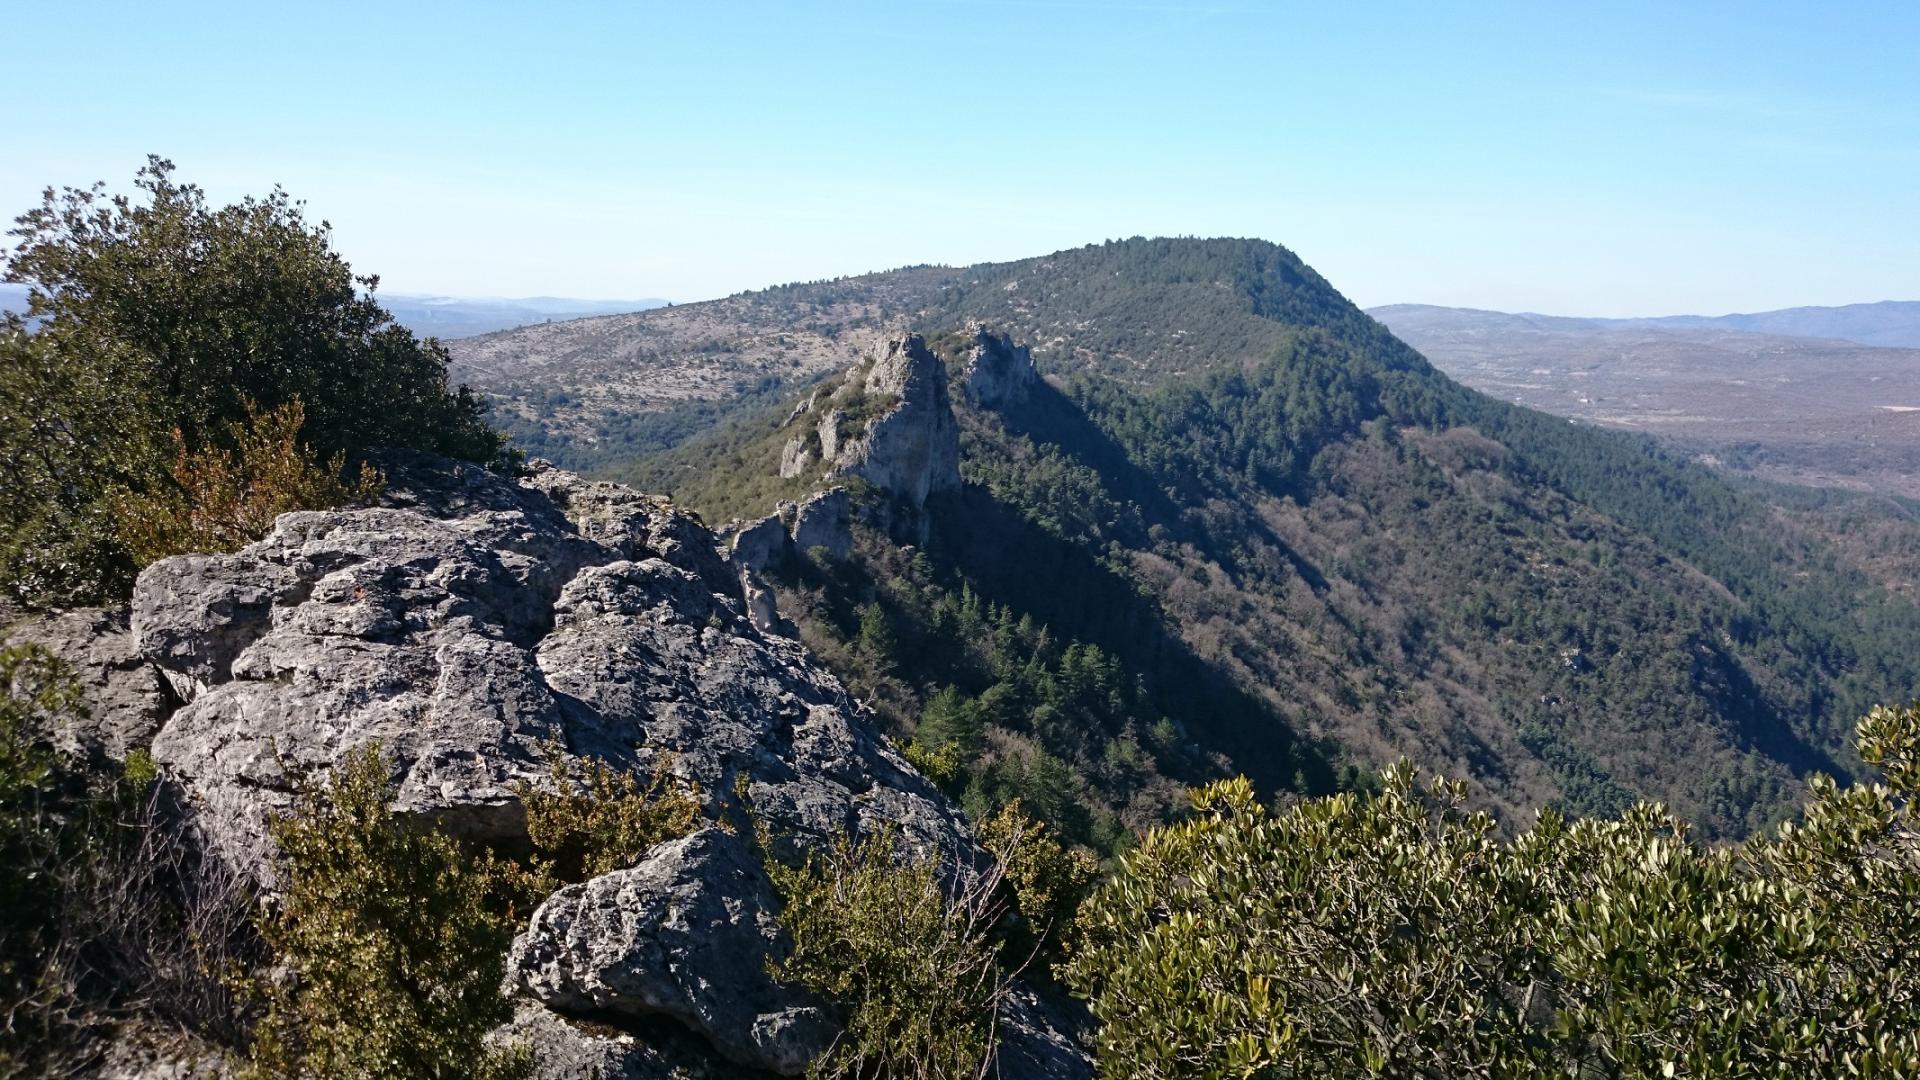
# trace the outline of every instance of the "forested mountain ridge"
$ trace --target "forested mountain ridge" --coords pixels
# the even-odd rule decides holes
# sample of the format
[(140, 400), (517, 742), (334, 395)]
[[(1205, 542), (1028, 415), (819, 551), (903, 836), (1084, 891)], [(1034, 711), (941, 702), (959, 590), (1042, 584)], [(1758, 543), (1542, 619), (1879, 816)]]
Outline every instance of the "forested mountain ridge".
[[(707, 352), (764, 337), (788, 317), (819, 339), (914, 326), (958, 365), (964, 341), (949, 331), (982, 321), (1028, 345), (1046, 380), (1025, 404), (992, 409), (959, 402), (964, 490), (930, 505), (929, 543), (909, 553), (869, 534), (851, 564), (795, 574), (782, 591), (812, 643), (910, 729), (930, 707), (975, 732), (955, 783), (983, 802), (1034, 796), (1036, 767), (1073, 833), (1110, 841), (1168, 808), (1161, 779), (1246, 770), (1272, 788), (1335, 784), (1341, 754), (1375, 765), (1399, 754), (1476, 782), (1490, 804), (1515, 816), (1544, 801), (1584, 813), (1613, 813), (1637, 797), (1663, 798), (1714, 835), (1740, 834), (1787, 812), (1796, 774), (1848, 770), (1843, 727), (1870, 703), (1914, 693), (1920, 613), (1784, 512), (1643, 438), (1585, 428), (1481, 396), (1450, 381), (1283, 248), (1250, 240), (1133, 240), (980, 268), (930, 269), (770, 290), (704, 306)], [(532, 449), (673, 494), (714, 518), (770, 511), (784, 419), (816, 373), (799, 372), (745, 397), (714, 398), (624, 449), (617, 437), (635, 418), (576, 411), (528, 441)], [(1083, 665), (1089, 648), (1132, 682), (1133, 707), (1101, 710), (1060, 689), (1068, 647)], [(537, 364), (523, 360), (513, 373), (514, 406), (536, 420)], [(1016, 676), (1010, 661), (1029, 652), (1044, 670)], [(989, 648), (978, 639), (996, 623), (1010, 628)], [(619, 337), (608, 320), (589, 320), (595, 335)], [(549, 366), (558, 394), (571, 374)]]

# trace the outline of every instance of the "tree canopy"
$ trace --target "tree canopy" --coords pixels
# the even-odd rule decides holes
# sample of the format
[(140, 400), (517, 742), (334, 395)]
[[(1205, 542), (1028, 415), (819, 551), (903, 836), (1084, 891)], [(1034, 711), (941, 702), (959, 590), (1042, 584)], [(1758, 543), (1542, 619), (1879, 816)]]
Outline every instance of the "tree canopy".
[(172, 482), (168, 466), (180, 452), (234, 446), (254, 415), (268, 415), (297, 402), (304, 418), (297, 438), (320, 461), (382, 447), (409, 447), (482, 462), (501, 460), (505, 442), (484, 421), (485, 404), (465, 388), (449, 387), (445, 349), (397, 324), (373, 297), (379, 279), (356, 274), (332, 245), (328, 223), (309, 224), (302, 206), (283, 191), (213, 207), (198, 186), (177, 182), (171, 162), (154, 157), (137, 173), (134, 195), (108, 194), (105, 184), (45, 192), (41, 205), (18, 217), (3, 277), (29, 286), (29, 311), (0, 325), (0, 465), (13, 494), (0, 519), (0, 578), (17, 600), (33, 603), (98, 598), (124, 590), (134, 567), (105, 510), (115, 493), (154, 494)]

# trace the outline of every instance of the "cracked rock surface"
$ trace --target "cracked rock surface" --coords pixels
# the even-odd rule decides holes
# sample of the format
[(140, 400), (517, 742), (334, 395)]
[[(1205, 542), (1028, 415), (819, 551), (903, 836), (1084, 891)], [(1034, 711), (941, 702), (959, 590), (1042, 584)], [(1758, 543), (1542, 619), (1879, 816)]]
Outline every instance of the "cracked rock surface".
[[(284, 514), (268, 536), (235, 554), (168, 558), (140, 574), (132, 607), (130, 649), (164, 675), (171, 711), (152, 738), (153, 757), (179, 782), (209, 847), (273, 888), (269, 818), (291, 804), (297, 787), (377, 742), (394, 772), (394, 809), (484, 842), (524, 842), (525, 820), (514, 786), (545, 778), (547, 747), (645, 772), (661, 764), (697, 786), (715, 820), (737, 820), (742, 790), (790, 857), (846, 834), (891, 833), (901, 853), (965, 872), (981, 858), (954, 806), (895, 753), (836, 679), (797, 643), (748, 619), (739, 579), (699, 520), (635, 491), (540, 467), (518, 482), (444, 459), (409, 454), (384, 461), (390, 485), (379, 507)], [(503, 1036), (528, 1038), (550, 1061), (543, 1076), (796, 1075), (835, 1034), (834, 1018), (805, 996), (770, 981), (765, 963), (781, 949), (776, 898), (753, 849), (735, 834), (714, 827), (653, 849), (636, 865), (560, 891), (542, 905), (508, 957), (507, 981), (522, 1005)], [(1091, 1075), (1069, 1039), (1030, 1007), (1009, 1018), (1003, 1075)], [(677, 1059), (632, 1033), (662, 1023), (681, 1035)]]

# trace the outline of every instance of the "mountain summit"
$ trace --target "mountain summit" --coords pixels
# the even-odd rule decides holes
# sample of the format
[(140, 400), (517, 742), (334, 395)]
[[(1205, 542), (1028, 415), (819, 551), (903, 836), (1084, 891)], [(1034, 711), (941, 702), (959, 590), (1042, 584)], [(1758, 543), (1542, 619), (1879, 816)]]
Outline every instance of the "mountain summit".
[[(1788, 813), (1796, 776), (1849, 770), (1844, 727), (1872, 701), (1905, 698), (1920, 682), (1920, 614), (1869, 567), (1744, 489), (1642, 437), (1584, 427), (1482, 396), (1448, 379), (1283, 247), (1253, 240), (1131, 239), (996, 265), (916, 268), (480, 338), (455, 353), (537, 453), (671, 493), (714, 519), (764, 516), (818, 488), (814, 472), (792, 470), (790, 416), (830, 399), (909, 330), (945, 361), (964, 484), (926, 500), (929, 527), (902, 549), (882, 492), (855, 493), (858, 541), (850, 561), (798, 559), (772, 575), (784, 617), (928, 754), (955, 746), (949, 783), (975, 805), (1045, 802), (1069, 832), (1105, 844), (1172, 811), (1180, 783), (1237, 769), (1274, 788), (1314, 791), (1356, 782), (1398, 755), (1477, 782), (1488, 804), (1513, 814), (1549, 802), (1578, 813), (1614, 813), (1640, 798), (1662, 799), (1715, 835), (1739, 835)], [(959, 390), (985, 326), (987, 337), (1028, 352), (1041, 378), (1021, 401), (986, 401)]]

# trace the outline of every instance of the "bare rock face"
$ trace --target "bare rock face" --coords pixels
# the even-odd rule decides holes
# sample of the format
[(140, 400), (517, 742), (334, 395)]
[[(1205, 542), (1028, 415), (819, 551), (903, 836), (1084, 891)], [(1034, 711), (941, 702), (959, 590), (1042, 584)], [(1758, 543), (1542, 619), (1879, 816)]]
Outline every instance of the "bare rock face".
[[(655, 848), (640, 865), (562, 889), (542, 904), (509, 955), (509, 978), (538, 1001), (564, 1012), (671, 1016), (706, 1037), (715, 1050), (733, 1062), (789, 1076), (803, 1074), (808, 1063), (829, 1046), (838, 1028), (826, 1009), (800, 991), (777, 985), (765, 977), (767, 965), (781, 954), (777, 896), (750, 844), (729, 832), (711, 828)], [(679, 959), (698, 953), (700, 970), (689, 970)]]
[(719, 806), (743, 775), (771, 813), (803, 836), (896, 821), (917, 850), (960, 852), (968, 845), (954, 809), (873, 733), (839, 684), (791, 639), (763, 633), (743, 616), (738, 580), (698, 521), (638, 494), (548, 470), (517, 484), (470, 467), (430, 459), (390, 469), (392, 507), (284, 514), (268, 537), (232, 555), (176, 557), (147, 568), (136, 587), (132, 628), (143, 655), (164, 671), (185, 702), (153, 740), (154, 757), (181, 780), (214, 847), (268, 881), (272, 875), (266, 821), (290, 802), (299, 780), (339, 764), (350, 751), (377, 742), (394, 767), (397, 811), (432, 818), (459, 834), (487, 841), (516, 841), (525, 828), (514, 785), (543, 777), (546, 744), (645, 768), (664, 753)]
[[(778, 856), (796, 858), (847, 835), (891, 835), (899, 853), (967, 874), (982, 859), (954, 805), (895, 753), (836, 679), (795, 642), (749, 619), (738, 569), (720, 558), (711, 532), (661, 501), (545, 468), (518, 482), (441, 459), (410, 457), (389, 463), (390, 490), (379, 508), (284, 514), (269, 536), (235, 554), (165, 559), (140, 575), (133, 607), (131, 641), (184, 700), (152, 739), (154, 757), (180, 787), (208, 847), (273, 888), (275, 855), (266, 825), (302, 784), (376, 741), (393, 770), (395, 810), (485, 841), (524, 843), (526, 822), (515, 784), (545, 778), (547, 747), (645, 772), (663, 765), (696, 787), (714, 821), (738, 820), (742, 794), (769, 828)], [(541, 1075), (626, 1077), (795, 1075), (836, 1034), (836, 1017), (766, 972), (781, 947), (776, 899), (752, 845), (718, 827), (657, 847), (633, 866), (560, 891), (543, 904), (507, 959), (520, 1014), (498, 1037), (527, 1039), (550, 1058)], [(1063, 1024), (1010, 1015), (1006, 1061), (1050, 1060), (1048, 1046), (1073, 1048)], [(1023, 1064), (1003, 1076), (1090, 1076), (1082, 1055), (1076, 1067)], [(831, 492), (803, 518), (832, 524), (843, 513)]]
[(782, 479), (794, 479), (805, 473), (815, 460), (809, 442), (800, 436), (796, 436), (789, 439), (783, 447), (779, 474)]
[(158, 670), (141, 656), (128, 625), (128, 613), (123, 609), (88, 608), (30, 618), (0, 630), (0, 641), (7, 645), (30, 644), (41, 646), (66, 665), (78, 679), (88, 714), (83, 719), (61, 718), (66, 727), (45, 733), (58, 750), (77, 757), (123, 761), (129, 750), (147, 748), (173, 706), (172, 692)]
[(816, 494), (803, 501), (796, 509), (792, 533), (792, 546), (801, 553), (823, 547), (833, 559), (846, 559), (852, 551), (852, 500), (846, 488), (834, 488)]
[(564, 1016), (531, 1001), (522, 1001), (512, 1021), (492, 1034), (496, 1044), (522, 1046), (534, 1051), (534, 1080), (766, 1080), (776, 1074), (741, 1067), (715, 1055), (709, 1044), (673, 1021), (629, 1023), (622, 1027)]
[(975, 328), (975, 341), (967, 362), (964, 384), (966, 397), (974, 404), (988, 408), (1000, 408), (1021, 403), (1027, 399), (1038, 377), (1029, 348), (1014, 344), (1009, 336), (993, 334), (985, 325)]
[(786, 526), (777, 514), (743, 525), (733, 537), (731, 547), (731, 560), (738, 568), (760, 572), (785, 560), (789, 539)]
[[(175, 557), (148, 568), (137, 584), (129, 644), (103, 649), (155, 665), (182, 702), (152, 739), (153, 755), (179, 784), (210, 848), (273, 886), (270, 816), (291, 804), (297, 786), (376, 741), (394, 770), (394, 808), (484, 841), (524, 842), (525, 816), (514, 787), (544, 777), (547, 746), (644, 772), (663, 764), (697, 787), (715, 821), (735, 819), (742, 792), (791, 858), (845, 836), (891, 833), (903, 857), (930, 858), (962, 874), (981, 858), (954, 807), (890, 748), (842, 686), (795, 642), (751, 617), (739, 567), (721, 559), (711, 532), (662, 501), (546, 468), (519, 482), (437, 458), (409, 457), (389, 463), (390, 490), (379, 508), (284, 514), (268, 537), (233, 555)], [(637, 865), (562, 890), (543, 904), (508, 958), (508, 983), (521, 997), (520, 1015), (499, 1037), (528, 1039), (547, 1059), (543, 1076), (797, 1075), (838, 1030), (831, 1013), (766, 973), (783, 942), (760, 855), (738, 836), (714, 827), (649, 852)], [(1061, 1024), (1009, 1016), (1005, 1075), (1088, 1075)], [(832, 549), (848, 515), (845, 491), (818, 496), (794, 512), (794, 530)], [(81, 621), (114, 641), (111, 615)], [(1050, 1055), (1061, 1048), (1080, 1065), (1061, 1073)], [(767, 534), (788, 543), (785, 524), (773, 518)]]
[(838, 429), (846, 417), (844, 410), (830, 408), (817, 425), (817, 435), (824, 461), (831, 463), (837, 460), (843, 447)]
[(860, 477), (918, 509), (930, 494), (960, 487), (958, 426), (949, 401), (945, 366), (917, 334), (893, 342), (865, 375), (864, 392), (870, 397), (893, 399), (893, 408), (870, 421), (863, 435), (830, 455), (834, 473)]

